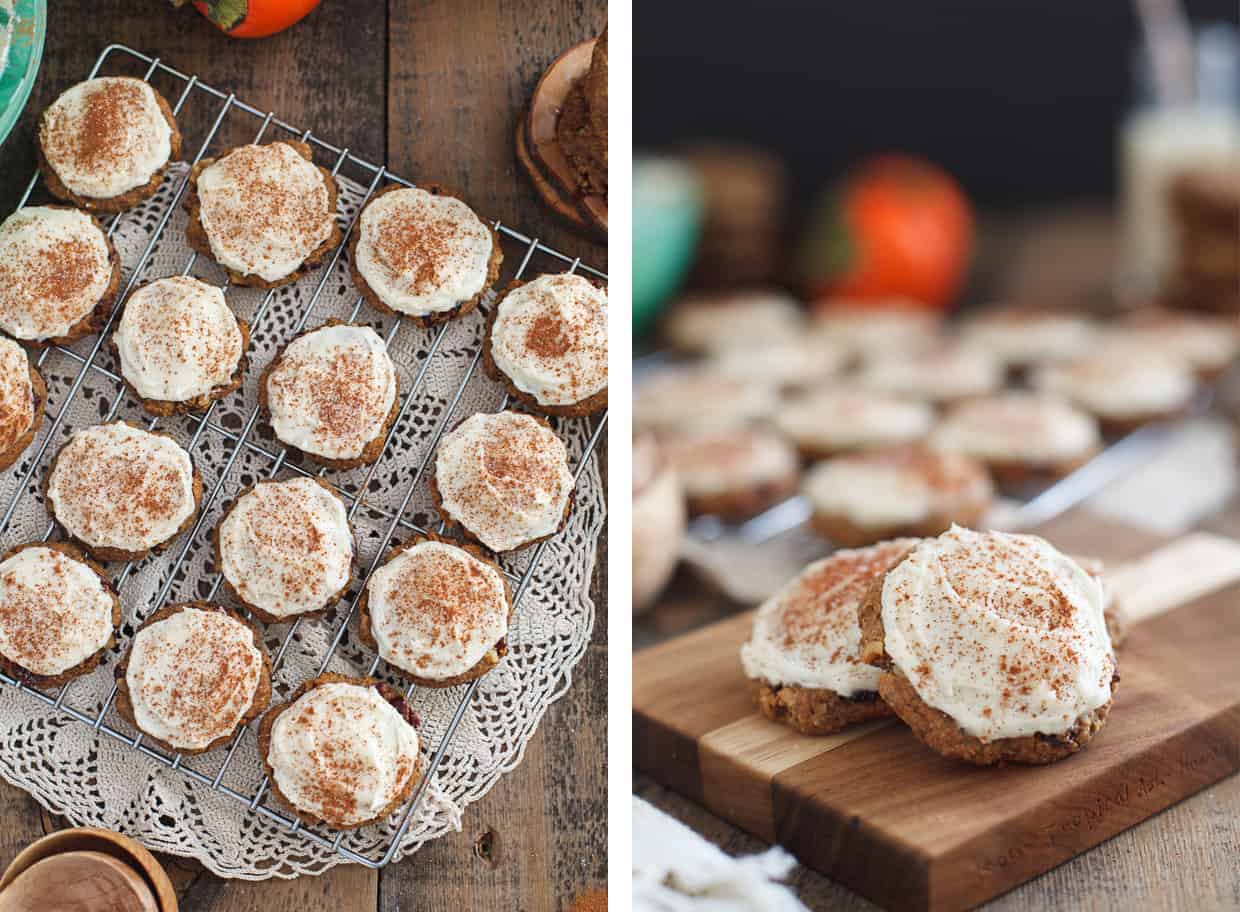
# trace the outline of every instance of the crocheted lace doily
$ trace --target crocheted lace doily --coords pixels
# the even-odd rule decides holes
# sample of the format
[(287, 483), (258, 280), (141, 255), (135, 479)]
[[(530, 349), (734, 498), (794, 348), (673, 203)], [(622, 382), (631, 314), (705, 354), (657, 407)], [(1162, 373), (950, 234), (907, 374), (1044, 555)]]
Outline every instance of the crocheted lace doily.
[[(139, 839), (151, 849), (192, 857), (220, 876), (257, 879), (319, 873), (346, 859), (271, 820), (8, 686), (0, 689), (0, 776), (30, 793), (41, 805), (80, 824), (112, 828)], [(549, 704), (565, 693), (594, 626), (594, 607), (587, 593), (606, 509), (597, 464), (591, 459), (576, 488), (574, 508), (566, 529), (549, 543), (516, 610), (507, 659), (483, 679), (403, 839), (397, 859), (447, 831), (460, 829), (464, 808), (487, 793), (501, 775), (515, 767)], [(368, 468), (327, 474), (342, 490), (365, 497), (354, 516), (360, 566), (348, 595), (325, 620), (303, 621), (274, 675), (275, 701), (316, 673), (335, 632), (369, 568), (440, 426), (501, 405), (503, 390), (475, 369), (455, 410), (449, 405), (473, 364), (485, 326), (479, 311), (450, 325), (418, 390), (367, 484)], [(225, 480), (197, 535), (177, 539), (165, 554), (139, 562), (121, 590), (125, 618), (115, 647), (96, 672), (70, 683), (66, 703), (94, 716), (110, 693), (113, 667), (166, 584), (168, 602), (207, 597), (216, 576), (209, 536), (225, 503), (246, 487), (271, 475), (272, 460), (247, 446), (236, 452), (236, 443), (208, 426), (191, 451), (208, 496), (222, 476)], [(212, 423), (239, 435), (257, 402), (256, 379), (276, 350), (291, 338), (306, 308), (312, 306), (308, 329), (332, 317), (348, 319), (359, 298), (348, 277), (346, 250), (314, 302), (314, 292), (327, 266), (276, 292), (260, 321), (254, 320), (268, 292), (235, 287), (228, 290), (230, 304), (252, 326), (253, 340), (244, 389), (215, 406)], [(66, 417), (34, 471), (0, 543), (4, 549), (43, 537), (49, 523), (41, 489), (47, 466), (70, 431), (102, 421), (122, 394), (118, 416), (146, 426), (151, 417), (107, 375), (91, 370), (67, 406)], [(186, 173), (184, 165), (173, 167), (157, 196), (122, 218), (113, 238), (128, 279)], [(0, 503), (7, 507), (82, 367), (68, 355), (53, 350), (42, 367), (49, 391), (48, 420), (21, 462), (3, 474)], [(459, 687), (442, 690), (417, 688), (413, 696), (426, 758), (436, 749), (464, 691)], [(437, 332), (402, 324), (389, 345), (403, 394), (410, 390)], [(192, 256), (184, 242), (185, 214), (177, 206), (140, 279), (180, 274)], [(263, 777), (251, 725), (222, 781), (243, 794), (252, 795)], [(374, 657), (358, 640), (355, 616), (327, 670), (364, 675)], [(344, 846), (377, 860), (394, 837), (400, 812), (391, 821), (347, 834)], [(402, 517), (418, 526), (438, 528), (424, 476)], [(553, 421), (577, 466), (591, 430), (585, 419)], [(188, 446), (198, 422), (188, 416), (159, 420), (158, 427)], [(364, 196), (362, 187), (341, 179), (341, 219), (352, 219)], [(218, 750), (184, 760), (184, 764), (214, 777), (226, 752)], [(247, 438), (273, 455), (282, 450), (261, 418)], [(565, 263), (536, 252), (526, 273), (565, 271)], [(396, 322), (366, 306), (357, 317), (386, 335)], [(200, 256), (193, 273), (221, 285), (225, 279), (219, 268)], [(513, 275), (525, 250), (518, 244), (506, 248), (505, 276)], [(533, 548), (501, 561), (517, 575), (529, 565)], [(266, 644), (274, 655), (289, 627), (266, 626)], [(95, 361), (116, 373), (119, 368), (106, 344)], [(122, 731), (134, 733), (112, 708), (105, 720)], [(71, 349), (86, 356), (96, 341), (93, 336), (75, 343)], [(124, 568), (118, 562), (107, 567), (114, 580)], [(400, 526), (394, 542), (413, 534)], [(215, 598), (228, 601), (222, 586)]]

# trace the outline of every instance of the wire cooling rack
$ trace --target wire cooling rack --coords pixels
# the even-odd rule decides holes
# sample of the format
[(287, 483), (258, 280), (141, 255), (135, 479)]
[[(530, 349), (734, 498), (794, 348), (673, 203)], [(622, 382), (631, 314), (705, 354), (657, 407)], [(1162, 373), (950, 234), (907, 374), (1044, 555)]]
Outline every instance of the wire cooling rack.
[[(172, 559), (157, 597), (139, 613), (144, 617), (164, 602), (238, 456), (244, 451), (266, 460), (268, 479), (283, 470), (324, 479), (347, 503), (350, 521), (364, 504), (369, 514), (381, 516), (386, 526), (373, 561), (358, 578), (359, 588), (338, 617), (319, 670), (325, 671), (341, 643), (367, 579), (382, 560), (398, 529), (422, 535), (429, 530), (405, 517), (441, 437), (449, 425), (482, 355), (479, 343), (461, 383), (440, 415), (429, 444), (397, 509), (382, 509), (362, 496), (371, 489), (378, 461), (369, 466), (355, 494), (333, 483), (324, 470), (312, 471), (287, 460), (289, 452), (281, 446), (266, 446), (249, 438), (260, 416), (255, 405), (238, 431), (216, 420), (216, 401), (203, 413), (182, 417), (195, 424), (187, 448), (191, 454), (207, 432), (222, 438), (232, 447), (215, 485), (205, 493), (194, 527), (171, 547)], [(264, 801), (269, 792), (266, 776), (252, 793), (236, 789), (223, 780), (248, 729), (243, 728), (230, 744), (214, 774), (185, 765), (182, 754), (168, 755), (107, 722), (116, 694), (115, 684), (98, 712), (85, 712), (69, 703), (72, 682), (50, 693), (0, 672), (0, 681), (203, 785), (242, 804), (250, 810), (354, 862), (378, 869), (391, 862), (481, 681), (475, 679), (464, 690), (383, 853), (374, 858), (342, 844), (346, 833), (308, 825)], [(334, 158), (333, 177), (346, 168), (362, 177), (367, 189), (357, 211), (385, 181), (410, 187), (412, 183), (369, 161), (261, 110), (141, 52), (114, 43), (103, 50), (89, 74), (93, 79), (114, 56), (133, 66), (145, 64), (144, 81), (158, 76), (181, 88), (171, 107), (178, 115), (191, 97), (205, 97), (217, 109), (206, 136), (189, 162), (191, 169), (238, 119), (258, 122), (256, 130), (239, 142), (257, 142), (277, 133), (298, 138)], [(78, 368), (56, 413), (45, 416), (44, 431), (0, 520), (0, 535), (8, 531), (21, 498), (34, 495), (30, 482), (88, 375), (98, 375), (116, 384), (117, 398), (101, 422), (113, 420), (125, 400), (122, 377), (96, 361), (121, 309), (120, 304), (142, 275), (186, 189), (189, 171), (179, 178), (171, 204), (164, 209), (118, 297), (118, 304), (92, 346), (82, 352), (66, 346), (48, 346), (35, 359), (40, 369), (54, 351)], [(516, 278), (521, 278), (535, 254), (557, 261), (567, 272), (580, 271), (606, 281), (606, 274), (497, 221), (493, 227), (502, 238), (522, 247)], [(385, 439), (385, 450), (416, 397), (450, 324), (443, 324), (434, 333)], [(291, 334), (301, 333), (347, 246), (357, 215), (349, 219), (343, 239), (320, 270), (312, 293)], [(514, 607), (519, 607), (549, 542), (539, 543), (521, 569), (502, 568), (512, 582)], [(593, 420), (586, 443), (573, 472), (576, 483), (588, 466), (608, 421), (606, 413)], [(272, 658), (277, 670), (301, 623), (292, 623)], [(267, 292), (250, 324), (257, 335), (263, 331), (262, 320), (274, 298), (275, 290)], [(140, 562), (128, 562), (113, 579), (120, 590)], [(18, 204), (26, 206), (40, 179), (34, 174)], [(122, 213), (105, 224), (109, 238), (129, 213)], [(223, 578), (217, 572), (205, 596), (214, 599)], [(397, 319), (384, 338), (390, 344), (402, 322)], [(192, 253), (181, 274), (190, 274), (198, 255)], [(359, 294), (350, 319), (356, 319), (364, 303)], [(376, 655), (367, 674), (374, 675), (381, 665)], [(49, 522), (43, 540), (52, 537), (56, 524)], [(161, 420), (149, 419), (147, 429), (155, 429)], [(416, 688), (409, 686), (404, 696), (409, 700)], [(506, 394), (499, 409), (510, 404)]]

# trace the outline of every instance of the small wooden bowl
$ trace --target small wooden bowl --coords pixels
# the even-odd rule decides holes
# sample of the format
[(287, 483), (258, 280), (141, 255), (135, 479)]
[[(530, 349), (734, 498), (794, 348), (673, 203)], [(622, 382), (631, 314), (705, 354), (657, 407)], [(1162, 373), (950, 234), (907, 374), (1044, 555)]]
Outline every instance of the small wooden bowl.
[(84, 827), (58, 831), (37, 840), (19, 853), (0, 878), (0, 892), (9, 886), (20, 874), (40, 860), (62, 853), (79, 851), (103, 853), (124, 863), (140, 875), (153, 894), (161, 912), (178, 912), (178, 903), (172, 883), (160, 864), (148, 850), (135, 840), (105, 829)]

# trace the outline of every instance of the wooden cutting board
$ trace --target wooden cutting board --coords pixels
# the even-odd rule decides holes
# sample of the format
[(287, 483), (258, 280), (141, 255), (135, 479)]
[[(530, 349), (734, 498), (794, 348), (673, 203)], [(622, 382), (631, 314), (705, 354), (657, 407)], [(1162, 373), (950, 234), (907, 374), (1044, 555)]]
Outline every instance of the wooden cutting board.
[(1163, 542), (1142, 533), (1108, 528), (1105, 541), (1055, 538), (1066, 551), (1130, 558), (1108, 572), (1136, 622), (1119, 655), (1121, 681), (1107, 726), (1085, 751), (1051, 766), (979, 769), (932, 754), (896, 721), (879, 721), (824, 738), (805, 737), (759, 716), (739, 664), (738, 649), (749, 633), (752, 611), (641, 651), (634, 658), (634, 763), (641, 771), (766, 841), (784, 845), (805, 863), (891, 909), (949, 910), (974, 906), (1048, 870), (1240, 768), (1240, 542), (1201, 533)]

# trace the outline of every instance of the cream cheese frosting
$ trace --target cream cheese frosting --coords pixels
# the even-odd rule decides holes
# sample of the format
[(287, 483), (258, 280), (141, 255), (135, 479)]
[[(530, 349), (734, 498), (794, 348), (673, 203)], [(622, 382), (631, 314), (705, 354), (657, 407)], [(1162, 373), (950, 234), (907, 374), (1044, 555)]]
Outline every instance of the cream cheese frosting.
[(927, 403), (856, 388), (839, 387), (820, 391), (790, 400), (774, 414), (773, 422), (776, 429), (803, 448), (834, 452), (852, 449), (908, 443), (922, 440), (930, 431), (935, 421), (934, 410)]
[(989, 502), (993, 496), (993, 486), (985, 471), (971, 460), (956, 455), (910, 448), (842, 456), (816, 464), (807, 474), (801, 489), (816, 513), (844, 517), (857, 525), (874, 528), (923, 522), (933, 517), (957, 518), (961, 509), (974, 509)]
[(60, 451), (47, 481), (47, 495), (56, 519), (71, 535), (91, 547), (137, 552), (150, 549), (173, 537), (197, 509), (194, 491), (194, 471), (189, 454), (173, 439), (119, 422), (89, 427), (75, 433)]
[(885, 651), (926, 704), (947, 714), (969, 735), (985, 740), (1063, 733), (1111, 699), (1115, 660), (1104, 616), (1104, 594), (1100, 581), (1038, 536), (976, 531), (955, 527), (937, 538), (924, 540), (885, 576), (880, 600)]
[(777, 389), (773, 384), (757, 383), (728, 375), (706, 367), (676, 367), (662, 369), (638, 380), (634, 383), (633, 422), (635, 428), (662, 435), (701, 431), (714, 431), (743, 426), (770, 414), (778, 405)]
[(863, 365), (857, 379), (864, 385), (881, 392), (936, 402), (956, 400), (991, 393), (1003, 384), (1003, 370), (998, 361), (984, 352), (963, 347), (937, 346), (916, 352), (890, 352), (874, 356)]
[(402, 188), (383, 193), (367, 204), (360, 217), (355, 257), (356, 268), (372, 291), (393, 311), (418, 316), (445, 312), (478, 295), (486, 286), (495, 241), (491, 231), (465, 203), (451, 196), (435, 194), (420, 188)]
[(180, 750), (200, 750), (232, 732), (252, 706), (264, 667), (264, 656), (254, 643), (252, 628), (222, 611), (187, 606), (169, 616), (143, 626), (134, 637), (125, 678), (138, 729)]
[(420, 746), (417, 732), (373, 686), (333, 681), (311, 688), (280, 713), (271, 728), (267, 757), (276, 787), (294, 806), (338, 826), (352, 826), (370, 820), (396, 800), (416, 773)]
[(381, 657), (391, 664), (421, 678), (441, 681), (463, 674), (474, 668), (507, 633), (510, 607), (503, 575), (493, 566), (458, 546), (430, 540), (419, 542), (398, 552), (373, 573), (366, 587), (370, 628)]
[(782, 387), (804, 387), (830, 378), (840, 373), (848, 359), (847, 353), (835, 343), (819, 335), (809, 335), (787, 340), (762, 342), (749, 347), (733, 347), (717, 353), (709, 363), (723, 375), (751, 382), (775, 384)]
[(113, 338), (118, 351), (122, 374), (143, 399), (180, 402), (206, 395), (230, 382), (241, 361), (243, 338), (236, 317), (228, 306), (222, 289), (189, 276), (176, 276), (157, 280), (141, 287), (129, 297)]
[(220, 524), (218, 537), (222, 573), (240, 598), (247, 604), (280, 618), (321, 610), (347, 585), (352, 573), (354, 542), (345, 506), (336, 495), (314, 479), (301, 477), (285, 481), (260, 482), (239, 498)]
[(1037, 466), (1055, 465), (1086, 458), (1100, 446), (1100, 434), (1096, 420), (1059, 397), (1049, 394), (1008, 393), (997, 396), (981, 398), (960, 404), (942, 419), (931, 435), (930, 444), (938, 449), (960, 453), (990, 462), (1009, 462)]
[(323, 173), (288, 143), (240, 146), (200, 171), (196, 181), (200, 220), (215, 260), (240, 275), (254, 275), (268, 282), (280, 281), (296, 271), (315, 250), (332, 236), (335, 213), (329, 208), (333, 197)]
[(331, 459), (352, 459), (360, 457), (368, 444), (382, 434), (398, 394), (395, 369), (382, 338), (370, 327), (333, 323), (308, 332), (290, 342), (266, 376), (266, 391), (272, 426), (281, 441), (309, 453)]
[(45, 112), (40, 127), (40, 142), (45, 159), (64, 185), (75, 195), (96, 199), (109, 199), (146, 185), (171, 157), (172, 130), (151, 86), (142, 80), (128, 77), (98, 77), (75, 85), (60, 95)]
[(836, 551), (830, 556), (812, 563), (757, 609), (751, 635), (741, 648), (740, 657), (745, 676), (771, 684), (829, 690), (844, 697), (877, 692), (881, 669), (861, 662), (859, 655), (861, 638), (857, 612), (874, 582), (916, 543), (916, 539), (896, 539), (862, 549)]
[(804, 316), (796, 301), (784, 293), (772, 290), (756, 289), (719, 295), (699, 294), (686, 296), (672, 308), (664, 323), (664, 334), (676, 348), (694, 352), (713, 352), (737, 346), (749, 346), (757, 343), (794, 338), (804, 327)]
[(861, 304), (849, 302), (836, 302), (824, 310), (815, 313), (811, 322), (811, 332), (822, 335), (842, 346), (847, 351), (858, 356), (867, 356), (898, 351), (903, 352), (920, 350), (937, 342), (941, 319), (909, 302), (894, 300), (873, 304)]
[(580, 403), (607, 388), (608, 374), (607, 294), (588, 280), (576, 274), (542, 275), (508, 292), (498, 303), (490, 334), (491, 356), (496, 366), (521, 391), (532, 396), (540, 405), (567, 406)]
[(435, 482), (443, 512), (493, 551), (509, 551), (556, 532), (563, 521), (574, 485), (564, 444), (554, 432), (531, 416), (510, 412), (474, 414), (442, 438), (437, 451)]
[(35, 418), (35, 408), (29, 361), (25, 351), (20, 345), (5, 337), (0, 337), (0, 451), (9, 450), (31, 427)]
[(1188, 405), (1196, 391), (1195, 375), (1186, 362), (1147, 345), (1112, 344), (1069, 362), (1042, 367), (1032, 378), (1035, 387), (1062, 395), (1083, 408), (1104, 418), (1123, 419), (1170, 413)]
[(794, 448), (777, 435), (765, 431), (740, 429), (732, 431), (687, 435), (674, 438), (663, 444), (662, 453), (681, 480), (685, 492), (691, 497), (728, 493), (777, 482), (793, 480), (799, 471), (799, 458)]
[(91, 217), (83, 211), (54, 207), (26, 207), (12, 214), (0, 226), (0, 330), (20, 340), (37, 342), (64, 335), (95, 308), (111, 284), (113, 268), (106, 236)]
[(1130, 344), (1157, 349), (1187, 362), (1197, 370), (1208, 373), (1221, 370), (1235, 360), (1240, 350), (1240, 324), (1234, 319), (1218, 318), (1165, 311), (1150, 311), (1136, 314), (1129, 320), (1109, 330), (1106, 339), (1119, 344)]
[(962, 333), (963, 343), (989, 353), (1005, 365), (1016, 366), (1060, 360), (1078, 355), (1085, 351), (1096, 338), (1096, 330), (1089, 320), (1072, 314), (1007, 308), (984, 314), (967, 324)]
[(0, 655), (36, 675), (51, 676), (60, 674), (82, 663), (107, 646), (113, 634), (114, 599), (105, 582), (92, 567), (58, 550), (42, 546), (21, 548), (0, 562)]

